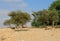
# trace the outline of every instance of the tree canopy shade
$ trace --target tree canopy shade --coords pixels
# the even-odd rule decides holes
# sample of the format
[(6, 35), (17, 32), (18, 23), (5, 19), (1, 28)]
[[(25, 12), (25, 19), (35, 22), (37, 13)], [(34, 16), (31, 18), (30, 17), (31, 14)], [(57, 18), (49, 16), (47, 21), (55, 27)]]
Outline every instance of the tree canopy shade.
[[(20, 25), (22, 26), (25, 24), (30, 21), (31, 18), (30, 18), (30, 15), (27, 12), (17, 11), (16, 12), (13, 11), (13, 12), (10, 12), (8, 15), (8, 16), (10, 16), (10, 20), (9, 21), (6, 21), (6, 23), (9, 23), (9, 21), (10, 21), (10, 23), (15, 25), (16, 27)], [(12, 21), (10, 21), (11, 19)]]

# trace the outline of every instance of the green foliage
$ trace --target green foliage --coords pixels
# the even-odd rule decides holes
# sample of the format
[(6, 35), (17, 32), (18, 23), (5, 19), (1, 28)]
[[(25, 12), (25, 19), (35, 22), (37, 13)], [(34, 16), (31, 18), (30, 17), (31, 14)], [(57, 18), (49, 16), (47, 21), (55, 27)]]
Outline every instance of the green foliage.
[[(32, 23), (32, 26), (38, 26), (45, 25), (49, 25), (51, 23), (53, 25), (54, 25), (56, 21), (56, 24), (59, 20), (58, 12), (55, 10), (43, 10), (41, 11), (35, 12), (33, 13), (34, 19)], [(53, 24), (53, 22), (54, 22), (54, 23)]]
[(53, 21), (58, 22), (59, 18), (58, 13), (56, 10), (52, 10), (51, 12), (50, 10), (49, 19), (49, 20)]
[[(54, 1), (51, 5), (48, 10), (44, 10), (46, 9), (40, 11), (34, 12), (31, 14), (35, 17), (34, 18), (31, 24), (33, 26), (37, 26), (37, 27), (41, 26), (50, 25), (54, 26), (56, 24), (60, 23), (60, 0), (55, 0), (57, 1)], [(5, 21), (4, 24), (5, 25), (11, 25), (12, 24), (16, 26), (16, 27), (20, 25), (23, 27), (23, 25), (30, 21), (30, 19), (31, 19), (29, 14), (27, 12), (17, 11), (13, 11), (11, 12), (7, 15), (11, 18), (10, 19)]]
[(54, 26), (54, 24), (59, 22), (59, 18), (58, 13), (56, 10), (51, 10), (49, 16), (50, 24), (52, 21), (52, 26)]
[(49, 8), (49, 10), (56, 9), (56, 10), (60, 10), (60, 1), (56, 0), (58, 1), (54, 1)]
[[(20, 25), (22, 25), (22, 26), (28, 22), (31, 20), (29, 19), (31, 19), (29, 14), (25, 12), (20, 11), (14, 12), (14, 11), (8, 14), (10, 15), (7, 15), (11, 17), (10, 20), (5, 22), (7, 24), (10, 22), (10, 23), (15, 25), (16, 27)], [(13, 21), (10, 21), (11, 19)]]
[(11, 27), (12, 21), (13, 20), (6, 20), (4, 23), (4, 25), (7, 25)]
[(40, 27), (38, 26), (43, 25), (41, 23), (37, 22), (36, 22), (33, 20), (31, 24), (33, 26)]
[(41, 10), (43, 11), (33, 12), (32, 16), (33, 14), (34, 18), (34, 21), (33, 19), (32, 25), (35, 26), (46, 25), (44, 24), (48, 21), (48, 17), (49, 13), (48, 15), (49, 12), (46, 10)]
[(51, 10), (55, 9), (56, 11), (57, 13), (58, 11), (59, 20), (58, 24), (60, 24), (60, 0), (57, 0), (53, 2), (49, 8), (49, 10)]
[(35, 26), (48, 25), (52, 25), (53, 26), (59, 22), (60, 14), (60, 1), (59, 0), (55, 0), (57, 1), (54, 1), (51, 5), (48, 10), (44, 10), (36, 12), (33, 12), (32, 16), (33, 14), (34, 17), (34, 21), (33, 19), (32, 25)]

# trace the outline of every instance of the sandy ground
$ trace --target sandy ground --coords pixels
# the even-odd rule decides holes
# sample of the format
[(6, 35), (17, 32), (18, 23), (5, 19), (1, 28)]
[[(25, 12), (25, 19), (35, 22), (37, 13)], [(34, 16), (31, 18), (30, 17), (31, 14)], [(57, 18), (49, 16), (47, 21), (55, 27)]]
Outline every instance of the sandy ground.
[(27, 31), (15, 31), (9, 28), (2, 28), (4, 29), (0, 28), (0, 41), (60, 41), (60, 29), (54, 29), (46, 30), (38, 28), (31, 28)]

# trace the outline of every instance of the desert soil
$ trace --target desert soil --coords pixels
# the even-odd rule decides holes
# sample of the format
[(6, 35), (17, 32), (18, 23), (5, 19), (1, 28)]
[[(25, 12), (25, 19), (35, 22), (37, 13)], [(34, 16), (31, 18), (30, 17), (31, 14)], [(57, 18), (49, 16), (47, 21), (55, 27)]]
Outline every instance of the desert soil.
[(27, 30), (29, 31), (16, 31), (9, 28), (0, 28), (0, 41), (60, 41), (60, 29), (54, 29), (46, 30), (38, 28), (31, 28)]

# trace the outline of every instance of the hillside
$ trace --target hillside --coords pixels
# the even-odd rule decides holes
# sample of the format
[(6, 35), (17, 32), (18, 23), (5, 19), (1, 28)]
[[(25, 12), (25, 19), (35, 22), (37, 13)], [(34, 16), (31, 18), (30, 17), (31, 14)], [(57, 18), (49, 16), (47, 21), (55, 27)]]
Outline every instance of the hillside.
[(46, 30), (38, 28), (31, 28), (27, 31), (15, 31), (9, 28), (0, 28), (0, 41), (60, 41), (60, 29), (54, 29)]

